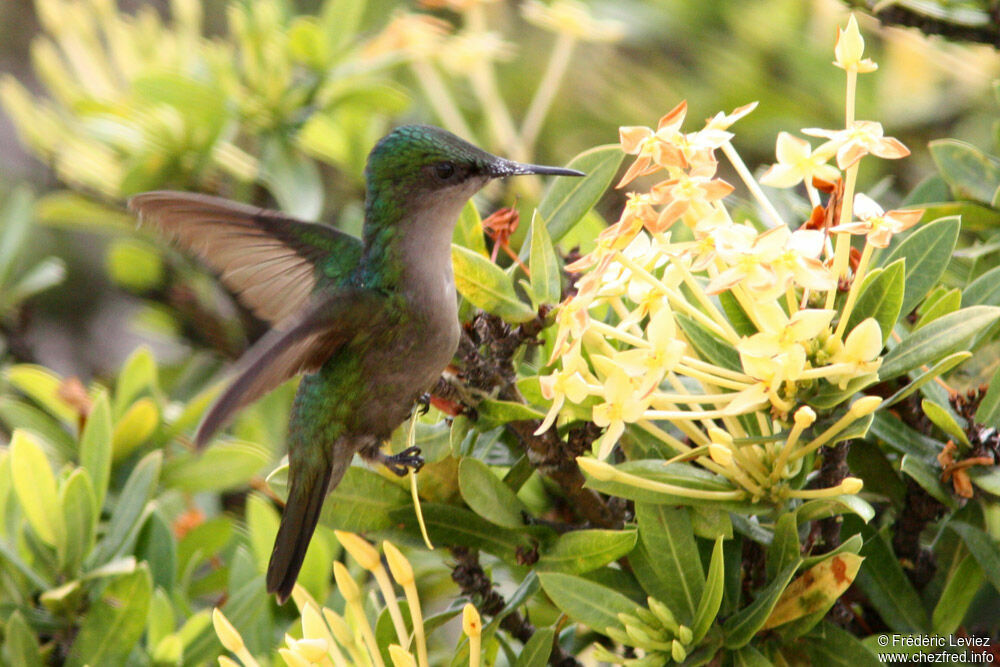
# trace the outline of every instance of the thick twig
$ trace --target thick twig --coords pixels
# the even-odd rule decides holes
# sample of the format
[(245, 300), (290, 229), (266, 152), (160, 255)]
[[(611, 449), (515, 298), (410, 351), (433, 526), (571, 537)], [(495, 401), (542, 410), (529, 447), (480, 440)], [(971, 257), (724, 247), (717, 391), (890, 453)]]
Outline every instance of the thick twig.
[(870, 0), (846, 0), (848, 5), (862, 9), (870, 13), (884, 24), (917, 28), (926, 35), (939, 35), (953, 41), (962, 41), (989, 44), (1000, 49), (1000, 5), (996, 5), (984, 12), (982, 21), (976, 24), (963, 23), (956, 21), (951, 21), (946, 17), (934, 17), (911, 8), (892, 3), (879, 3), (887, 5), (876, 11), (871, 11), (877, 3)]

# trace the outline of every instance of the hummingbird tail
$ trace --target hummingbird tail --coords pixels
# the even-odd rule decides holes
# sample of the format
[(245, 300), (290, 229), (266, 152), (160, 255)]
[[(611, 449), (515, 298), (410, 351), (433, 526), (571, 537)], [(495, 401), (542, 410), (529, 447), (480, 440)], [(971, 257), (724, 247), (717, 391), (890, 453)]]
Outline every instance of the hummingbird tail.
[(284, 604), (290, 596), (303, 563), (309, 543), (316, 527), (327, 492), (332, 470), (328, 465), (319, 478), (292, 479), (288, 500), (285, 506), (269, 564), (266, 578), (267, 592), (276, 594), (279, 604)]

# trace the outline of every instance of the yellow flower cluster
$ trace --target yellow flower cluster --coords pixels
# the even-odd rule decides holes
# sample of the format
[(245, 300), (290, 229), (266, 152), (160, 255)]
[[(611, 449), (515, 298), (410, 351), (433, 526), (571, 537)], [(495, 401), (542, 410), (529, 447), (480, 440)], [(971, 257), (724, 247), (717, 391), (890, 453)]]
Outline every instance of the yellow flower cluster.
[[(301, 586), (296, 585), (292, 595), (301, 615), (302, 638), (285, 635), (285, 646), (277, 650), (286, 664), (295, 667), (314, 664), (341, 667), (352, 665), (367, 665), (384, 666), (372, 623), (364, 611), (365, 601), (361, 589), (344, 564), (338, 561), (332, 565), (338, 589), (346, 602), (344, 615), (325, 607), (321, 608)], [(342, 531), (334, 531), (343, 547), (361, 567), (371, 573), (383, 597), (399, 642), (387, 646), (393, 667), (428, 667), (429, 661), (424, 623), (412, 565), (391, 542), (383, 541), (383, 551), (388, 567), (388, 573), (377, 550), (360, 536)], [(241, 635), (219, 608), (213, 610), (213, 622), (216, 633), (225, 649), (238, 657), (239, 663), (227, 656), (219, 656), (220, 667), (256, 667), (260, 664), (247, 648)], [(470, 646), (470, 667), (478, 667), (481, 655), (480, 644), (482, 625), (478, 611), (471, 603), (463, 608), (462, 627)], [(403, 589), (411, 618), (412, 632), (408, 630), (392, 583), (393, 579)]]
[[(885, 211), (863, 193), (841, 205), (835, 188), (825, 211), (835, 218), (826, 226), (804, 224), (794, 231), (773, 207), (732, 146), (729, 126), (755, 108), (755, 103), (713, 118), (695, 133), (682, 130), (687, 106), (682, 102), (652, 127), (622, 127), (619, 135), (623, 152), (636, 157), (617, 187), (657, 174), (648, 190), (630, 193), (620, 219), (600, 234), (594, 250), (566, 268), (583, 274), (557, 316), (558, 331), (551, 360), (559, 368), (541, 379), (542, 394), (552, 402), (539, 433), (561, 420), (586, 417), (606, 430), (595, 446), (597, 459), (580, 463), (592, 474), (608, 479), (615, 469), (602, 463), (631, 423), (661, 440), (678, 454), (728, 478), (737, 490), (728, 498), (773, 499), (816, 493), (786, 489), (782, 482), (800, 472), (794, 464), (879, 407), (880, 398), (862, 397), (842, 417), (811, 438), (806, 435), (818, 416), (808, 404), (822, 403), (827, 410), (850, 399), (853, 393), (876, 380), (885, 336), (876, 319), (866, 318), (846, 329), (874, 247), (885, 248), (893, 235), (919, 222), (922, 210)], [(875, 122), (854, 120), (851, 108), (844, 130), (805, 130), (828, 141), (814, 151), (807, 142), (784, 132), (778, 137), (777, 160), (761, 180), (774, 187), (793, 187), (804, 181), (811, 200), (820, 204), (814, 183), (834, 184), (845, 169), (850, 198), (861, 157), (900, 158), (909, 152)], [(734, 220), (724, 201), (734, 188), (718, 176), (718, 151), (727, 157), (760, 207), (769, 228)], [(839, 42), (837, 58), (850, 77), (874, 69), (874, 62), (860, 59), (863, 43), (852, 20)], [(864, 249), (853, 267), (849, 262), (850, 235), (865, 235)], [(824, 494), (855, 492), (861, 488), (853, 479)]]

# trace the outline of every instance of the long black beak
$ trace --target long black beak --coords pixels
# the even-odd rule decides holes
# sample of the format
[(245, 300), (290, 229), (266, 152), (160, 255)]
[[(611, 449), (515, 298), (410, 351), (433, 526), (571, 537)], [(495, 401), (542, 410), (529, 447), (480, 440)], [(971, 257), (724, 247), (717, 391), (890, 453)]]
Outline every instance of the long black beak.
[(489, 167), (489, 176), (496, 178), (517, 175), (528, 175), (532, 174), (545, 175), (555, 175), (581, 177), (586, 175), (584, 173), (577, 170), (561, 167), (546, 166), (520, 163), (498, 157)]

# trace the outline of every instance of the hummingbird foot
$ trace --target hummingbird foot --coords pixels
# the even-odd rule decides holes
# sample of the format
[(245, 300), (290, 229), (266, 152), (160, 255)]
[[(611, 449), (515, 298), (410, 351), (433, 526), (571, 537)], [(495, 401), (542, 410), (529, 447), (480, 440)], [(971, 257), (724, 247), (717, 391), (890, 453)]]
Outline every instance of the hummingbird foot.
[(416, 472), (420, 470), (424, 464), (424, 460), (420, 455), (421, 451), (419, 447), (414, 446), (406, 449), (396, 454), (392, 455), (385, 454), (380, 452), (377, 459), (392, 472), (401, 477), (406, 475), (411, 468)]
[(431, 405), (432, 397), (429, 392), (424, 392), (418, 397), (416, 402), (420, 405), (418, 412), (418, 416), (426, 415), (429, 411)]

